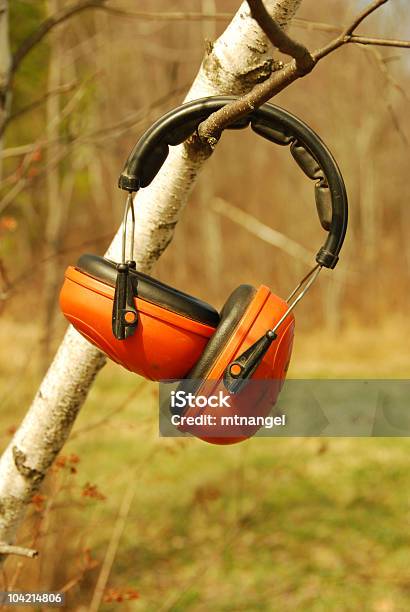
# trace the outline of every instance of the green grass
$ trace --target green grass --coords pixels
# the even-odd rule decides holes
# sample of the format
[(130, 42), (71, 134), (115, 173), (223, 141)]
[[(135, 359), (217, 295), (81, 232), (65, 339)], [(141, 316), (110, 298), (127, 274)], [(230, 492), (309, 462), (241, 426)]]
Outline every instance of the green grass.
[[(102, 375), (78, 421), (74, 435), (64, 451), (80, 455), (79, 473), (73, 478), (78, 487), (70, 491), (69, 500), (75, 499), (86, 480), (96, 484), (108, 499), (64, 511), (64, 517), (89, 534), (87, 541), (97, 559), (103, 559), (123, 494), (131, 479), (135, 488), (135, 496), (110, 579), (110, 584), (119, 588), (134, 587), (140, 594), (139, 601), (123, 604), (129, 610), (313, 610), (360, 610), (379, 611), (408, 609), (410, 582), (408, 549), (409, 541), (408, 455), (410, 444), (407, 439), (257, 439), (233, 447), (218, 447), (194, 440), (161, 439), (157, 437), (157, 408), (152, 385), (144, 384), (142, 397), (134, 400), (105, 424), (81, 434), (82, 429), (98, 421), (109, 408), (128, 396), (135, 383), (134, 378), (111, 365)], [(91, 583), (71, 592), (72, 601), (86, 601), (92, 591)], [(103, 609), (114, 610), (118, 604), (106, 604)]]
[[(232, 447), (217, 447), (192, 439), (158, 438), (156, 385), (142, 381), (110, 363), (99, 376), (63, 453), (79, 455), (76, 475), (63, 470), (54, 471), (42, 491), (55, 506), (48, 512), (31, 511), (31, 517), (20, 537), (28, 543), (30, 531), (43, 529), (36, 544), (41, 552), (39, 561), (26, 561), (16, 583), (17, 588), (59, 589), (82, 571), (81, 552), (88, 547), (99, 565), (84, 574), (83, 579), (67, 591), (67, 610), (87, 609), (117, 520), (118, 511), (128, 486), (135, 492), (107, 586), (121, 590), (132, 587), (139, 592), (139, 600), (103, 604), (101, 610), (158, 611), (162, 610), (183, 611), (335, 611), (404, 612), (410, 608), (408, 439), (390, 438), (289, 439), (257, 438)], [(36, 383), (30, 380), (10, 398), (17, 412), (25, 409), (18, 399), (29, 395)], [(86, 482), (96, 485), (106, 500), (85, 498), (81, 493)], [(4, 413), (1, 421), (4, 428), (17, 418)], [(9, 561), (8, 578), (15, 572), (15, 561)]]

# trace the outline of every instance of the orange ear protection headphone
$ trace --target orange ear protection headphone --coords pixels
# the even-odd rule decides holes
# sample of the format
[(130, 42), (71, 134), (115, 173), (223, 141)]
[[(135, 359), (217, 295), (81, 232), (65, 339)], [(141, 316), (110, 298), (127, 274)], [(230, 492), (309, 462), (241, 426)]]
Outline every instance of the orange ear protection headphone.
[[(231, 294), (219, 314), (212, 306), (136, 270), (132, 260), (135, 220), (133, 194), (150, 184), (166, 159), (170, 147), (185, 141), (209, 115), (236, 98), (229, 97), (211, 97), (193, 101), (176, 108), (158, 120), (139, 140), (128, 159), (119, 180), (119, 187), (128, 192), (123, 228), (122, 260), (119, 264), (95, 255), (82, 255), (75, 267), (68, 267), (60, 297), (61, 311), (78, 331), (109, 357), (129, 370), (155, 381), (183, 379), (179, 386), (181, 392), (209, 396), (221, 390), (231, 399), (231, 406), (218, 408), (218, 415), (267, 415), (275, 402), (284, 381), (291, 354), (294, 329), (293, 309), (313, 283), (322, 267), (334, 269), (345, 236), (348, 212), (347, 198), (344, 183), (336, 162), (320, 138), (304, 123), (287, 111), (267, 103), (231, 124), (227, 129), (242, 129), (250, 125), (255, 132), (273, 143), (290, 146), (291, 154), (307, 176), (315, 182), (315, 199), (320, 222), (327, 235), (326, 241), (317, 253), (315, 266), (285, 301), (263, 286), (257, 288), (242, 284)], [(260, 426), (238, 424), (229, 429), (228, 433), (210, 425), (196, 425), (196, 417), (216, 414), (211, 407), (188, 406), (182, 411), (171, 408), (181, 430), (214, 443), (232, 443), (251, 436)], [(126, 260), (126, 222), (130, 212), (132, 221), (130, 260)], [(256, 384), (247, 384), (252, 379)]]

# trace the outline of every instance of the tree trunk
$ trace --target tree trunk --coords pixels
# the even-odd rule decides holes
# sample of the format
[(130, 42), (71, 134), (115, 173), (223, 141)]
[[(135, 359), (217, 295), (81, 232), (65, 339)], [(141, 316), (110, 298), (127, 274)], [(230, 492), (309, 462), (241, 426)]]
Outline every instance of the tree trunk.
[[(0, 0), (0, 134), (2, 134), (7, 117), (10, 99), (9, 84), (9, 76), (11, 64), (11, 56), (9, 40), (8, 4), (8, 0)], [(0, 151), (2, 148), (2, 141), (0, 141)], [(2, 174), (0, 164), (0, 179)]]
[[(61, 145), (59, 141), (61, 116), (61, 98), (57, 95), (48, 97), (46, 108), (47, 116), (47, 139), (51, 143), (47, 149), (47, 162), (48, 168), (46, 177), (47, 199), (47, 213), (45, 225), (44, 246), (43, 257), (49, 260), (44, 272), (43, 290), (44, 302), (41, 335), (41, 367), (42, 375), (46, 371), (50, 357), (50, 347), (56, 310), (55, 305), (59, 282), (58, 250), (63, 228), (64, 214), (66, 204), (61, 192), (60, 164), (55, 161), (61, 153)], [(48, 91), (56, 91), (61, 84), (62, 60), (64, 51), (62, 47), (63, 32), (61, 28), (51, 34), (50, 41), (50, 55), (48, 75)], [(60, 8), (58, 0), (48, 0), (48, 14), (52, 15)]]
[[(25, 508), (68, 436), (74, 421), (95, 377), (105, 362), (103, 355), (70, 327), (46, 375), (22, 424), (0, 460), (0, 541), (9, 542), (13, 540), (17, 527), (23, 516)], [(250, 90), (256, 83), (266, 79), (274, 68), (270, 47), (265, 36), (250, 15), (247, 3), (243, 3), (238, 12), (219, 39), (209, 47), (201, 67), (187, 96), (186, 101), (204, 96), (227, 94), (241, 94)], [(137, 226), (135, 259), (139, 270), (148, 272), (171, 240), (180, 213), (193, 186), (196, 177), (205, 160), (205, 155), (193, 153), (183, 145), (172, 148), (166, 162), (153, 183), (139, 193), (136, 199)], [(264, 3), (273, 17), (284, 26), (291, 20), (302, 0), (268, 0)], [(108, 250), (109, 257), (119, 260), (121, 234), (119, 230)]]

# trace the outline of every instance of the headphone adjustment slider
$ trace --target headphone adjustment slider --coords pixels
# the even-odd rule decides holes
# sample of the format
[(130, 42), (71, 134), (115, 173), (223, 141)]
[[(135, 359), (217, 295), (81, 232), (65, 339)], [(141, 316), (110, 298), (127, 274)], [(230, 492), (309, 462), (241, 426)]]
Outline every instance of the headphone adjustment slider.
[(117, 264), (117, 275), (113, 307), (112, 330), (115, 337), (119, 340), (123, 340), (133, 335), (138, 323), (138, 314), (134, 304), (134, 292), (132, 282), (129, 274), (129, 270), (135, 267), (135, 262), (129, 261), (129, 262)]
[(269, 330), (237, 358), (227, 366), (224, 375), (224, 383), (226, 388), (230, 393), (235, 394), (240, 391), (251, 377), (259, 365), (272, 343), (277, 338), (277, 334), (271, 330)]

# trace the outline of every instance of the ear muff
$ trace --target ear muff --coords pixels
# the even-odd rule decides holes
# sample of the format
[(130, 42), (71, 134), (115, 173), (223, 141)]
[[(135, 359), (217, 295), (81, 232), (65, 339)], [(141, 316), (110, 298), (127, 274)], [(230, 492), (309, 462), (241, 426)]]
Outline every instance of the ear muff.
[[(192, 394), (203, 397), (218, 396), (221, 392), (230, 406), (221, 405), (215, 410), (210, 406), (186, 407), (182, 412), (171, 408), (171, 412), (179, 418), (174, 424), (181, 423), (180, 430), (215, 444), (232, 444), (250, 437), (261, 427), (261, 420), (270, 414), (283, 384), (291, 354), (294, 330), (294, 318), (292, 314), (288, 315), (280, 329), (275, 340), (261, 359), (249, 385), (238, 394), (228, 392), (224, 383), (224, 374), (229, 364), (244, 352), (284, 315), (289, 305), (263, 285), (257, 290), (247, 285), (243, 285), (234, 291), (224, 306), (221, 315), (221, 321), (214, 335), (209, 342), (200, 360), (178, 387), (177, 391), (183, 391), (185, 395)], [(191, 424), (189, 420), (199, 416), (203, 419), (198, 423)], [(248, 423), (251, 415), (257, 424), (242, 424), (243, 418)], [(220, 425), (225, 418), (231, 419), (233, 424)], [(211, 423), (216, 414), (218, 421)]]
[(182, 379), (198, 360), (219, 322), (219, 315), (213, 307), (206, 303), (135, 271), (130, 273), (135, 295), (135, 304), (139, 320), (135, 334), (123, 341), (117, 339), (113, 336), (111, 321), (116, 279), (116, 269), (114, 263), (93, 255), (84, 255), (80, 259), (76, 267), (70, 267), (66, 270), (64, 283), (60, 295), (60, 306), (63, 313), (77, 330), (109, 357), (129, 370), (152, 380), (173, 379)]
[[(219, 315), (215, 308), (203, 301), (163, 283), (152, 277), (132, 269), (130, 275), (135, 295), (140, 299), (203, 324), (214, 328), (218, 326), (220, 319)], [(117, 272), (116, 263), (105, 258), (90, 254), (80, 256), (76, 266), (77, 269), (115, 288)]]
[[(209, 341), (200, 358), (187, 376), (192, 381), (196, 381), (199, 385), (202, 380), (206, 378), (213, 367), (215, 362), (238, 328), (246, 311), (256, 294), (256, 289), (249, 285), (241, 285), (231, 294), (221, 310), (220, 317), (220, 322), (215, 332)], [(193, 392), (193, 386), (191, 383), (189, 391)]]
[[(124, 218), (121, 263), (117, 264), (95, 256), (83, 256), (76, 267), (68, 267), (60, 299), (62, 311), (75, 328), (110, 357), (128, 369), (153, 380), (190, 379), (182, 382), (180, 389), (206, 395), (218, 388), (228, 393), (233, 404), (225, 414), (247, 416), (268, 414), (282, 386), (291, 354), (294, 325), (292, 310), (313, 283), (322, 267), (335, 268), (345, 236), (348, 213), (347, 198), (344, 183), (336, 162), (320, 138), (304, 123), (283, 109), (267, 103), (235, 121), (226, 129), (243, 129), (249, 125), (256, 133), (275, 144), (290, 147), (290, 152), (307, 177), (314, 181), (316, 206), (322, 228), (328, 233), (326, 239), (316, 256), (316, 266), (299, 284), (286, 302), (263, 286), (257, 289), (244, 285), (235, 290), (224, 306), (221, 316), (209, 305), (136, 271), (134, 261), (126, 259), (127, 236), (126, 223), (130, 215), (132, 221), (130, 249), (132, 255), (135, 218), (133, 197), (138, 190), (149, 185), (165, 161), (170, 147), (181, 143), (189, 137), (208, 116), (236, 98), (230, 97), (215, 97), (196, 100), (175, 109), (158, 120), (140, 139), (129, 156), (119, 180), (119, 187), (128, 192)], [(214, 430), (189, 428), (189, 432), (209, 441), (226, 442), (239, 441), (253, 434), (260, 426), (235, 425), (224, 437)], [(196, 408), (188, 408), (180, 417), (195, 414)]]

